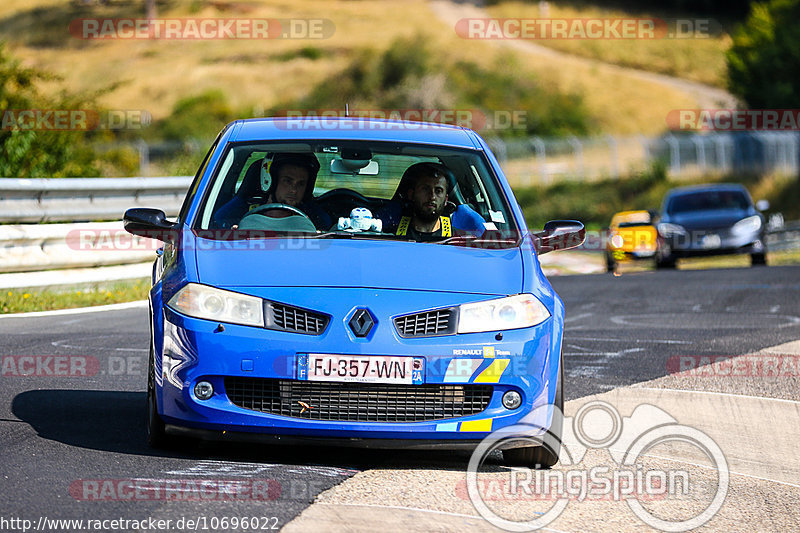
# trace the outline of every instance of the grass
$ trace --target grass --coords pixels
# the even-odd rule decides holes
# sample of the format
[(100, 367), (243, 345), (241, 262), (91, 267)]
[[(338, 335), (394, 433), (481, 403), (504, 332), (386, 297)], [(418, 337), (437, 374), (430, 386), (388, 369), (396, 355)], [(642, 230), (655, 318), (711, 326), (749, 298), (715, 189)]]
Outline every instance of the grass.
[[(725, 87), (726, 77), (725, 51), (730, 47), (732, 40), (726, 32), (706, 38), (614, 40), (608, 39), (549, 39), (535, 40), (537, 44), (580, 56), (628, 67), (670, 75), (720, 87)], [(654, 13), (629, 13), (584, 5), (566, 5), (549, 2), (549, 18), (571, 19), (578, 18), (595, 18), (652, 17)], [(487, 9), (492, 16), (503, 18), (542, 18), (537, 2), (525, 3), (516, 0), (497, 4)]]
[(599, 229), (607, 227), (613, 214), (620, 211), (645, 209), (658, 210), (665, 193), (674, 187), (704, 183), (727, 182), (741, 183), (746, 186), (755, 200), (766, 199), (771, 203), (767, 214), (781, 212), (786, 221), (800, 220), (800, 180), (793, 176), (705, 176), (692, 179), (670, 180), (663, 167), (657, 165), (650, 170), (619, 179), (606, 179), (594, 181), (563, 181), (550, 185), (528, 186), (514, 186), (515, 194), (525, 215), (529, 227), (542, 227), (546, 221), (560, 219), (579, 219), (590, 229)]
[(111, 284), (100, 284), (89, 287), (83, 287), (79, 289), (59, 290), (48, 289), (38, 290), (3, 290), (0, 294), (0, 314), (19, 313), (85, 307), (127, 302), (142, 300), (146, 299), (150, 288), (149, 279), (129, 282), (122, 282)]
[[(6, 0), (0, 4), (0, 39), (8, 40), (11, 51), (27, 64), (60, 75), (64, 81), (43, 87), (54, 94), (64, 87), (73, 92), (88, 93), (103, 87), (112, 88), (97, 103), (109, 109), (147, 109), (156, 121), (169, 116), (178, 100), (218, 89), (226, 95), (230, 108), (247, 115), (289, 101), (300, 101), (322, 83), (345, 70), (366, 48), (384, 52), (394, 40), (423, 32), (429, 45), (445, 54), (453, 61), (471, 61), (488, 73), (498, 68), (521, 78), (534, 77), (557, 92), (580, 94), (599, 131), (616, 134), (636, 133), (655, 134), (665, 129), (665, 117), (670, 110), (694, 107), (695, 100), (684, 92), (572, 61), (537, 58), (534, 62), (527, 53), (495, 42), (460, 39), (453, 27), (439, 20), (424, 0), (362, 0), (354, 3), (335, 0), (310, 0), (299, 4), (275, 0), (247, 3), (247, 12), (236, 12), (236, 2), (221, 10), (221, 2), (159, 2), (159, 17), (197, 17), (318, 18), (322, 16), (334, 22), (336, 32), (330, 39), (306, 40), (126, 41), (83, 41), (70, 37), (65, 27), (75, 18), (91, 16), (141, 17), (143, 9), (141, 2), (116, 2), (86, 7), (64, 0)], [(42, 12), (48, 13), (46, 22), (40, 22)], [(397, 13), (404, 14), (399, 24)]]

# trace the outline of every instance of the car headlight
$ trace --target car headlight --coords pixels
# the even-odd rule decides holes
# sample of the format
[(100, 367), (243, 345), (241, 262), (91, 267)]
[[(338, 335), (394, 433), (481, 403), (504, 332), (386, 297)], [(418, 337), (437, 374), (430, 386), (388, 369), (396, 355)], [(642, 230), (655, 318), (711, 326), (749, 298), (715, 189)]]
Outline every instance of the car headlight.
[(474, 303), (463, 304), (459, 307), (458, 334), (465, 333), (506, 330), (524, 328), (536, 325), (550, 317), (550, 313), (537, 298), (530, 294), (521, 294), (514, 296)]
[(657, 227), (658, 233), (664, 237), (679, 236), (683, 236), (687, 234), (685, 228), (677, 224), (669, 223), (659, 223)]
[(221, 322), (263, 327), (264, 323), (263, 308), (263, 299), (256, 297), (193, 283), (189, 283), (178, 291), (169, 301), (167, 305), (176, 311), (195, 318), (206, 319)]
[(624, 238), (619, 234), (615, 234), (611, 237), (610, 242), (610, 244), (615, 248), (622, 248), (624, 245)]
[(752, 234), (760, 230), (762, 224), (761, 217), (755, 214), (754, 216), (748, 217), (739, 221), (732, 226), (731, 231), (734, 235), (738, 235), (740, 236)]

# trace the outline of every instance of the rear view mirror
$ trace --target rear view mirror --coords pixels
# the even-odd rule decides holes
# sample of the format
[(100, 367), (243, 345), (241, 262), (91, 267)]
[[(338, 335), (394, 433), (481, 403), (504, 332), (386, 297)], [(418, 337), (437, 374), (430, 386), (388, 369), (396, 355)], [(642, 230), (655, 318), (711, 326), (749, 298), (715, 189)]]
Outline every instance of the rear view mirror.
[(581, 222), (572, 220), (555, 220), (546, 223), (542, 232), (534, 233), (537, 245), (537, 252), (540, 254), (558, 250), (564, 250), (577, 247), (583, 243), (585, 236), (585, 230), (584, 226)]

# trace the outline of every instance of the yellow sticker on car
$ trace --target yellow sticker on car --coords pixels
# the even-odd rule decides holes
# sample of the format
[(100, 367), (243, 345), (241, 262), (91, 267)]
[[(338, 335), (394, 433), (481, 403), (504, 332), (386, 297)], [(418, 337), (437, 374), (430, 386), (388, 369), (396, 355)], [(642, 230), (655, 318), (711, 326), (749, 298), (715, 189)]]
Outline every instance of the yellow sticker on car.
[(510, 359), (496, 359), (474, 379), (473, 383), (498, 383), (501, 376), (510, 362)]

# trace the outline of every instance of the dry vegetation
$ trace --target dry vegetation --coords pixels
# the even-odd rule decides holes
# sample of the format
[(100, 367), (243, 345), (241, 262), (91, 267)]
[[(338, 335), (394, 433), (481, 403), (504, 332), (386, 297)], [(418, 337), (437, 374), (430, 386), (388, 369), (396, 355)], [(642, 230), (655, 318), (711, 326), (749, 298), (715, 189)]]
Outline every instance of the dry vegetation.
[[(324, 18), (332, 20), (337, 28), (333, 38), (322, 40), (220, 40), (199, 42), (183, 41), (84, 41), (71, 37), (67, 30), (70, 20), (80, 17), (142, 17), (143, 1), (112, 0), (106, 5), (83, 4), (69, 0), (5, 0), (0, 6), (0, 38), (7, 40), (13, 52), (28, 64), (61, 75), (67, 88), (76, 92), (93, 91), (103, 87), (112, 87), (98, 102), (112, 109), (146, 109), (157, 119), (168, 116), (178, 99), (212, 89), (223, 90), (234, 109), (252, 109), (254, 114), (277, 103), (299, 99), (311, 91), (314, 86), (344, 69), (359, 50), (367, 48), (386, 49), (395, 38), (421, 33), (452, 58), (469, 60), (487, 68), (503, 69), (508, 57), (516, 56), (515, 76), (543, 79), (548, 86), (581, 93), (599, 131), (618, 134), (661, 132), (665, 127), (664, 117), (672, 109), (693, 107), (694, 100), (682, 92), (620, 74), (604, 72), (571, 61), (533, 60), (524, 52), (490, 45), (485, 41), (460, 40), (451, 27), (439, 21), (423, 0), (364, 0), (353, 3), (335, 0), (233, 2), (176, 1), (160, 6), (160, 17), (193, 17)], [(516, 7), (509, 3), (492, 8), (495, 15)], [(675, 61), (684, 56), (692, 56), (684, 51), (675, 55)], [(575, 43), (564, 41), (560, 44), (570, 46)]]
[[(573, 54), (606, 62), (683, 78), (719, 87), (725, 87), (726, 68), (724, 52), (731, 46), (731, 37), (725, 32), (706, 38), (661, 39), (649, 40), (592, 40), (562, 39), (536, 40), (537, 44)], [(653, 17), (653, 13), (631, 13), (584, 6), (580, 7), (560, 5), (555, 2), (549, 2), (549, 18), (598, 18)], [(488, 10), (493, 16), (504, 18), (538, 18), (542, 16), (538, 4), (509, 1), (492, 6)]]

